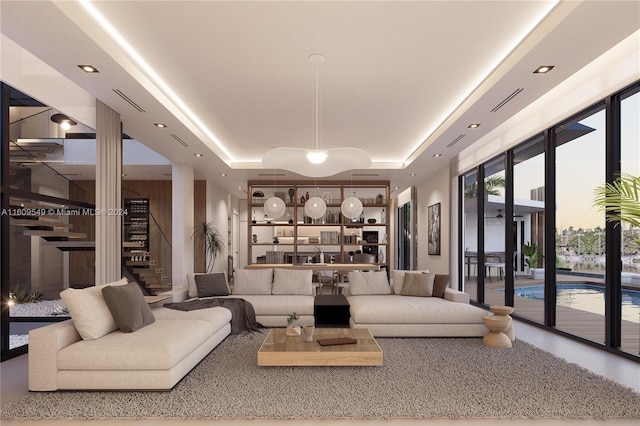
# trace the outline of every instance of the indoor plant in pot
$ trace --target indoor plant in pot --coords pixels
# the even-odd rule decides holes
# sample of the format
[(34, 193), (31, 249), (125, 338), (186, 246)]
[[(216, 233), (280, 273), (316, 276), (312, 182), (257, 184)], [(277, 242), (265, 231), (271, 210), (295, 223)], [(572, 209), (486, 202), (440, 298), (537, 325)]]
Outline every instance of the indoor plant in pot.
[(207, 222), (202, 222), (194, 228), (191, 238), (195, 241), (196, 244), (204, 248), (206, 256), (206, 270), (208, 273), (212, 272), (217, 256), (223, 252), (225, 247), (225, 244), (221, 234), (213, 223)]
[(299, 318), (298, 314), (294, 311), (287, 319), (287, 326), (285, 334), (288, 336), (300, 336), (301, 334), (301, 329), (299, 326), (295, 325), (295, 320), (296, 322)]

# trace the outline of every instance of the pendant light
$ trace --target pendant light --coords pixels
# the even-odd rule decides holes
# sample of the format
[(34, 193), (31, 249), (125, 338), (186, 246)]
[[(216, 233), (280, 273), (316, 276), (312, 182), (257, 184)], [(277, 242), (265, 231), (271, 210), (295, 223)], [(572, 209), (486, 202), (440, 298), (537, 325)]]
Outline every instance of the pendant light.
[[(265, 215), (274, 219), (274, 220), (278, 219), (284, 215), (286, 211), (286, 205), (284, 201), (280, 198), (274, 195), (265, 201), (264, 205), (264, 209)], [(275, 170), (273, 175), (274, 181), (274, 194), (275, 194), (276, 185), (275, 180)]]
[[(355, 197), (355, 191), (353, 196), (344, 199), (341, 205), (341, 211), (344, 216), (349, 219), (355, 219), (359, 218), (363, 210), (363, 206), (361, 200)], [(351, 188), (353, 191), (353, 173), (351, 176)]]
[(290, 147), (279, 147), (270, 150), (263, 155), (262, 163), (265, 168), (270, 168), (288, 170), (304, 176), (317, 177), (328, 177), (352, 169), (361, 169), (370, 167), (371, 160), (368, 154), (361, 149), (349, 147), (343, 147), (327, 149), (319, 149), (319, 92), (318, 85), (319, 65), (325, 61), (325, 57), (320, 54), (314, 54), (309, 57), (309, 61), (315, 65), (315, 143), (312, 150)]
[(306, 215), (311, 218), (316, 219), (321, 218), (326, 212), (327, 207), (325, 201), (321, 198), (317, 196), (313, 196), (309, 200), (305, 202), (304, 209)]

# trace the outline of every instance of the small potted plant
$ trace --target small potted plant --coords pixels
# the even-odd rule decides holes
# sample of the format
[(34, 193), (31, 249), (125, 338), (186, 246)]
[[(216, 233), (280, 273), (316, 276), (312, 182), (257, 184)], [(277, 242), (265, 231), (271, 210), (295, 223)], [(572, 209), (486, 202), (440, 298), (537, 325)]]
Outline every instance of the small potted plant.
[(384, 200), (384, 195), (381, 193), (379, 193), (375, 198), (375, 203), (378, 204), (383, 204)]
[(296, 320), (297, 321), (299, 318), (298, 314), (295, 312), (288, 316), (287, 321), (286, 335), (289, 336), (300, 336), (301, 334), (301, 330), (300, 326), (294, 325)]

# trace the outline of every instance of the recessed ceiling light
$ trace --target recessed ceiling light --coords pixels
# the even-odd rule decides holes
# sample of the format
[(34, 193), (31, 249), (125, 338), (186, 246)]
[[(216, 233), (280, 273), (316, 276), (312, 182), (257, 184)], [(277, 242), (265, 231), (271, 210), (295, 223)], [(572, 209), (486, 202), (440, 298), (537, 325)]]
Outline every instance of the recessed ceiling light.
[(78, 67), (84, 71), (86, 73), (99, 73), (99, 71), (94, 66), (90, 65), (78, 65)]
[(395, 186), (394, 189), (394, 190), (398, 190), (399, 188), (399, 186)]
[(555, 67), (551, 65), (544, 65), (539, 67), (532, 73), (543, 73), (541, 74), (547, 73), (553, 69)]
[(166, 128), (167, 126), (166, 124), (162, 123), (154, 123), (155, 126), (159, 128)]
[(196, 156), (194, 157), (203, 157), (203, 154), (197, 153), (192, 155)]
[(410, 175), (411, 177), (415, 177), (416, 175), (416, 173), (411, 173)]
[(244, 188), (242, 186), (238, 186), (237, 189), (241, 190)]
[(473, 123), (469, 125), (468, 124), (468, 128), (477, 128), (481, 125), (478, 123)]
[(226, 177), (228, 175), (225, 173), (220, 173), (219, 175), (222, 177)]
[(440, 153), (436, 153), (438, 154), (433, 154), (434, 159), (435, 158), (440, 157), (443, 155)]

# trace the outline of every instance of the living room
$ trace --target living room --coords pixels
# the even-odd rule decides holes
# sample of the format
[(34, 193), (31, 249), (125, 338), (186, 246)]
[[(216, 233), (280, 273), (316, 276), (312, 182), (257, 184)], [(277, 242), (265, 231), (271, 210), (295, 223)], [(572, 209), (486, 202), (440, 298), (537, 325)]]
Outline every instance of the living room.
[[(124, 102), (120, 94), (114, 94), (115, 83), (108, 83), (100, 89), (87, 79), (109, 74), (111, 66), (117, 62), (106, 44), (101, 47), (110, 52), (111, 60), (94, 63), (101, 73), (81, 77), (68, 77), (78, 71), (77, 66), (94, 60), (88, 57), (81, 62), (76, 55), (73, 65), (62, 65), (63, 58), (43, 42), (49, 29), (45, 25), (29, 35), (16, 28), (28, 22), (48, 22), (47, 26), (67, 27), (83, 40), (98, 37), (85, 21), (90, 13), (79, 4), (55, 5), (53, 2), (42, 2), (44, 12), (39, 16), (23, 7), (20, 2), (3, 2), (3, 63), (12, 65), (3, 69), (2, 81), (44, 104), (75, 119), (76, 125), (88, 127), (87, 133), (98, 127), (95, 110), (96, 100), (108, 101), (112, 108), (121, 114), (120, 121), (123, 123), (123, 131), (151, 148), (143, 155), (134, 155), (134, 162), (126, 162), (122, 171), (111, 171), (111, 177), (123, 174), (123, 188), (132, 188), (134, 181), (144, 183), (135, 189), (139, 198), (148, 198), (144, 193), (152, 190), (155, 181), (158, 194), (170, 194), (161, 202), (170, 207), (169, 227), (161, 226), (168, 233), (167, 240), (173, 243), (170, 255), (170, 274), (165, 271), (166, 280), (175, 287), (185, 286), (187, 273), (197, 272), (202, 262), (190, 241), (193, 228), (200, 220), (215, 223), (222, 235), (230, 236), (226, 239), (226, 250), (219, 257), (214, 267), (215, 272), (231, 272), (233, 269), (256, 263), (251, 256), (252, 191), (249, 182), (259, 182), (265, 193), (277, 186), (283, 186), (283, 193), (290, 187), (283, 184), (302, 181), (311, 188), (324, 186), (324, 182), (338, 182), (346, 199), (354, 182), (362, 184), (362, 181), (389, 182), (384, 205), (388, 216), (386, 223), (381, 221), (379, 207), (377, 213), (378, 223), (366, 225), (377, 228), (379, 239), (376, 245), (387, 248), (383, 255), (379, 255), (387, 269), (418, 269), (451, 276), (451, 286), (470, 294), (473, 304), (486, 308), (497, 300), (499, 304), (515, 304), (514, 317), (525, 316), (516, 320), (517, 337), (530, 341), (554, 341), (544, 349), (551, 351), (556, 344), (560, 356), (571, 356), (567, 352), (577, 351), (582, 355), (586, 350), (594, 352), (595, 364), (602, 362), (610, 366), (597, 374), (608, 374), (608, 368), (620, 369), (619, 379), (626, 386), (634, 387), (634, 373), (637, 372), (637, 351), (635, 347), (640, 340), (638, 328), (627, 329), (625, 320), (620, 320), (622, 342), (610, 338), (617, 333), (608, 325), (609, 318), (600, 313), (595, 326), (596, 332), (593, 336), (579, 327), (565, 322), (561, 314), (556, 327), (546, 322), (544, 302), (533, 307), (530, 301), (517, 295), (512, 302), (504, 295), (509, 293), (509, 286), (525, 286), (525, 284), (537, 284), (534, 279), (528, 278), (524, 256), (516, 258), (516, 264), (478, 256), (478, 252), (515, 253), (520, 256), (519, 247), (540, 237), (537, 268), (549, 271), (560, 266), (552, 263), (552, 256), (542, 256), (550, 252), (549, 234), (531, 232), (537, 210), (551, 204), (543, 197), (526, 203), (509, 200), (507, 184), (497, 199), (488, 194), (484, 206), (472, 206), (468, 199), (461, 199), (465, 188), (474, 178), (473, 173), (480, 168), (490, 177), (492, 159), (501, 159), (503, 154), (541, 132), (549, 129), (605, 99), (613, 99), (620, 91), (627, 90), (625, 99), (637, 103), (638, 96), (636, 88), (640, 76), (638, 65), (638, 19), (633, 19), (637, 6), (633, 2), (612, 2), (603, 13), (597, 4), (590, 5), (576, 2), (552, 2), (542, 5), (519, 5), (506, 4), (501, 6), (512, 8), (521, 21), (515, 22), (510, 30), (514, 37), (506, 47), (507, 54), (501, 60), (490, 62), (490, 72), (479, 80), (477, 71), (469, 84), (474, 89), (449, 98), (452, 108), (438, 104), (439, 117), (434, 119), (435, 126), (419, 136), (420, 144), (408, 149), (406, 156), (375, 154), (380, 145), (394, 145), (387, 142), (396, 138), (416, 140), (415, 128), (424, 130), (425, 125), (413, 126), (413, 138), (381, 133), (382, 136), (353, 135), (348, 133), (336, 137), (330, 122), (356, 120), (357, 113), (347, 113), (338, 104), (348, 104), (343, 97), (338, 103), (330, 100), (337, 92), (350, 92), (343, 87), (330, 87), (340, 79), (335, 77), (335, 63), (339, 56), (331, 55), (331, 50), (321, 51), (328, 59), (319, 67), (308, 63), (307, 56), (319, 51), (308, 50), (300, 62), (290, 67), (298, 76), (294, 81), (305, 108), (287, 119), (300, 123), (290, 127), (291, 135), (276, 133), (269, 141), (259, 145), (260, 135), (275, 127), (285, 128), (283, 125), (265, 124), (276, 119), (263, 118), (257, 109), (244, 110), (248, 106), (232, 95), (232, 88), (238, 90), (236, 81), (223, 92), (224, 81), (215, 85), (228, 109), (221, 106), (212, 107), (220, 115), (199, 127), (196, 119), (203, 118), (202, 112), (209, 109), (201, 105), (192, 111), (176, 109), (176, 102), (168, 106), (157, 99), (167, 96), (153, 91), (162, 86), (150, 82), (156, 89), (143, 90), (139, 96), (140, 87), (147, 87), (139, 81), (131, 85), (131, 90), (125, 90), (126, 86), (118, 86), (148, 112), (142, 119), (123, 108)], [(311, 145), (319, 130), (322, 135), (321, 146), (353, 145), (358, 140), (369, 140), (368, 144), (359, 144), (362, 149), (371, 153), (372, 166), (357, 169), (347, 168), (336, 176), (324, 177), (292, 173), (286, 167), (276, 169), (260, 165), (260, 159), (269, 147), (292, 145), (295, 139), (305, 148)], [(491, 113), (475, 120), (473, 107), (478, 107), (478, 98), (489, 102), (484, 96), (489, 92), (497, 102), (505, 97), (496, 97), (504, 88), (520, 87), (519, 81), (505, 86), (508, 82), (498, 78), (514, 71), (517, 56), (526, 56), (527, 51), (548, 48), (548, 43), (555, 39), (533, 42), (565, 27), (573, 32), (571, 36), (564, 34), (566, 43), (587, 43), (593, 51), (580, 53), (586, 56), (574, 59), (573, 63), (565, 53), (578, 44), (558, 45), (558, 52), (547, 55), (553, 62), (517, 62), (528, 70), (526, 78), (547, 78), (549, 80), (540, 86), (526, 85), (525, 90), (513, 95), (519, 107), (506, 106), (499, 114), (506, 114), (497, 120)], [(268, 80), (273, 73), (279, 72), (270, 69), (273, 61), (267, 58), (282, 58), (277, 55), (271, 56), (268, 51), (253, 50), (254, 58), (262, 58), (250, 66), (244, 62), (244, 70), (251, 70), (249, 80), (258, 81), (266, 88), (254, 103), (263, 106), (270, 100), (285, 98), (273, 89), (287, 90), (279, 80)], [(301, 13), (294, 5), (290, 11), (283, 4), (277, 3), (272, 13), (290, 24), (287, 15), (312, 20), (315, 14), (322, 17), (315, 25), (323, 27), (323, 35), (330, 27), (326, 18), (335, 12), (318, 6), (319, 10)], [(425, 20), (438, 14), (430, 15), (433, 10), (422, 4), (414, 9), (405, 4), (397, 10), (389, 5), (389, 21), (396, 24), (404, 19), (414, 32), (419, 27), (410, 17), (413, 14)], [(67, 254), (55, 254), (61, 258), (54, 272), (62, 275), (66, 265), (76, 264), (82, 266), (102, 263), (98, 249), (94, 253), (90, 249)], [(574, 232), (578, 246), (571, 245), (572, 233), (565, 234), (564, 259), (586, 257), (585, 242), (587, 237), (598, 239), (596, 231)], [(348, 26), (350, 13), (367, 11), (367, 19), (383, 23), (384, 7), (358, 8), (349, 1), (344, 4), (344, 21), (338, 24)], [(245, 111), (256, 120), (255, 129), (246, 130), (238, 121), (227, 122), (238, 134), (215, 123), (223, 122), (232, 111)], [(9, 347), (9, 330), (18, 328), (18, 321), (10, 321), (3, 304), (3, 359), (8, 352), (17, 348)], [(429, 244), (429, 230), (435, 206), (439, 206), (439, 250), (435, 250)], [(519, 239), (509, 251), (509, 237), (511, 232), (498, 215), (513, 215), (514, 222), (523, 223), (515, 233)], [(611, 31), (592, 32), (577, 22), (598, 22), (598, 18), (617, 23)], [(410, 226), (407, 227), (407, 234), (402, 234), (398, 221), (401, 209), (408, 202), (412, 206)], [(95, 169), (84, 179), (71, 176), (75, 173), (84, 173), (79, 168), (74, 171), (58, 167), (53, 160), (50, 164), (71, 180), (98, 181)], [(369, 65), (372, 75), (393, 74), (395, 81), (402, 76), (397, 67), (392, 74), (391, 68), (371, 68), (374, 63), (381, 66), (379, 62), (363, 62)], [(494, 226), (501, 229), (495, 240), (502, 241), (502, 246), (493, 247), (494, 240), (483, 237), (484, 241), (476, 237)], [(221, 140), (238, 142), (232, 154), (238, 161), (224, 161), (230, 157), (225, 152), (226, 146), (215, 143)], [(219, 16), (236, 17), (244, 15), (243, 5), (228, 11), (214, 9)], [(548, 75), (532, 75), (533, 68), (553, 63), (556, 66)], [(313, 114), (315, 106), (312, 100), (319, 92), (323, 101), (320, 121)], [(26, 69), (39, 70), (38, 75), (56, 76), (57, 84), (44, 83), (50, 77), (31, 78)], [(407, 120), (416, 121), (412, 95), (410, 104), (408, 100), (404, 114)], [(446, 17), (447, 13), (466, 15), (461, 3), (458, 10), (443, 5), (439, 12)], [(25, 358), (25, 355), (3, 363), (3, 402), (6, 394), (5, 379), (9, 364)], [(353, 69), (364, 88), (374, 83), (364, 77), (363, 68)], [(226, 59), (215, 64), (221, 68), (235, 57), (220, 47), (220, 56)], [(390, 105), (398, 109), (402, 103), (396, 95), (384, 94)], [(167, 19), (180, 14), (168, 4), (161, 17)], [(142, 40), (131, 39), (141, 53), (154, 51), (144, 47)], [(3, 276), (3, 295), (11, 290), (9, 283), (16, 280)], [(408, 252), (401, 255), (403, 241), (400, 236), (409, 235)], [(144, 7), (137, 5), (127, 19), (135, 20)], [(97, 275), (97, 269), (89, 267), (89, 275), (94, 274), (92, 284), (105, 279)], [(297, 205), (300, 193), (293, 202), (285, 197), (288, 209), (304, 207)], [(256, 16), (267, 16), (270, 12), (266, 5), (256, 10)], [(3, 186), (3, 196), (16, 196), (15, 189)], [(117, 65), (131, 72), (131, 57)], [(121, 261), (121, 255), (108, 254), (105, 262)], [(118, 16), (118, 10), (95, 6), (104, 14), (113, 13)], [(105, 248), (115, 235), (94, 243)], [(158, 155), (154, 161), (144, 165), (140, 160), (144, 157)], [(376, 210), (376, 202), (364, 201), (365, 209)], [(249, 42), (233, 32), (239, 47)], [(493, 19), (500, 20), (510, 13), (508, 9), (497, 14)], [(62, 194), (40, 193), (50, 201)], [(401, 89), (390, 82), (374, 86)], [(322, 86), (314, 86), (314, 76), (321, 76)], [(467, 227), (472, 219), (486, 226)], [(110, 268), (109, 274), (119, 276), (120, 268)], [(49, 276), (45, 269), (37, 273), (46, 281)], [(81, 232), (83, 224), (74, 222), (74, 231)], [(567, 275), (554, 275), (554, 280), (568, 280)], [(352, 31), (369, 29), (363, 22)], [(5, 259), (16, 264), (18, 257), (9, 255)], [(280, 242), (274, 250), (284, 250), (286, 243)], [(91, 206), (94, 201), (71, 199)], [(336, 197), (327, 203), (338, 209)], [(586, 362), (580, 356), (571, 360), (578, 363)], [(469, 63), (479, 63), (479, 58), (468, 58)], [(414, 95), (423, 98), (431, 96), (424, 92)], [(153, 124), (166, 122), (167, 127), (162, 128)], [(577, 340), (566, 340), (567, 335), (577, 336)], [(493, 35), (494, 41), (500, 39), (498, 30)], [(63, 39), (69, 34), (56, 34), (56, 38)], [(628, 170), (638, 175), (632, 163)], [(478, 13), (492, 15), (488, 10), (479, 10)], [(477, 272), (488, 268), (488, 276)], [(559, 303), (554, 312), (563, 313)], [(509, 183), (508, 171), (501, 171)], [(391, 34), (401, 31), (392, 26)], [(471, 123), (481, 124), (479, 127), (468, 127)], [(467, 259), (469, 259), (470, 273), (467, 274)], [(257, 24), (257, 33), (265, 35)], [(444, 149), (452, 142), (453, 150)], [(382, 241), (388, 228), (386, 244)], [(351, 250), (341, 250), (342, 257)], [(185, 97), (188, 89), (178, 93)], [(404, 120), (395, 125), (402, 128)], [(571, 272), (578, 271), (573, 263)], [(498, 7), (483, 3), (483, 7)], [(531, 22), (533, 12), (538, 17)], [(145, 85), (151, 81), (148, 73)], [(162, 120), (150, 116), (162, 115)], [(43, 245), (38, 250), (50, 250)], [(595, 272), (604, 278), (605, 272)], [(21, 368), (24, 380), (24, 360)], [(578, 138), (569, 139), (565, 146)], [(571, 64), (558, 62), (561, 58)], [(520, 33), (526, 29), (528, 37)], [(88, 186), (88, 193), (96, 190)], [(605, 302), (597, 302), (604, 309)], [(580, 226), (589, 231), (591, 226)], [(545, 185), (528, 186), (531, 189)], [(169, 209), (164, 207), (160, 211), (164, 213)], [(74, 268), (67, 279), (75, 274)], [(208, 128), (216, 131), (207, 134)], [(274, 115), (284, 114), (275, 110)], [(416, 77), (410, 73), (407, 79)], [(457, 87), (465, 86), (458, 81)], [(172, 85), (181, 79), (172, 80)], [(111, 187), (107, 182), (103, 188)], [(591, 204), (589, 193), (587, 203)], [(633, 284), (633, 277), (630, 277), (630, 284)], [(505, 49), (495, 49), (505, 53)], [(503, 273), (503, 281), (498, 274)], [(212, 93), (203, 96), (213, 97)]]

